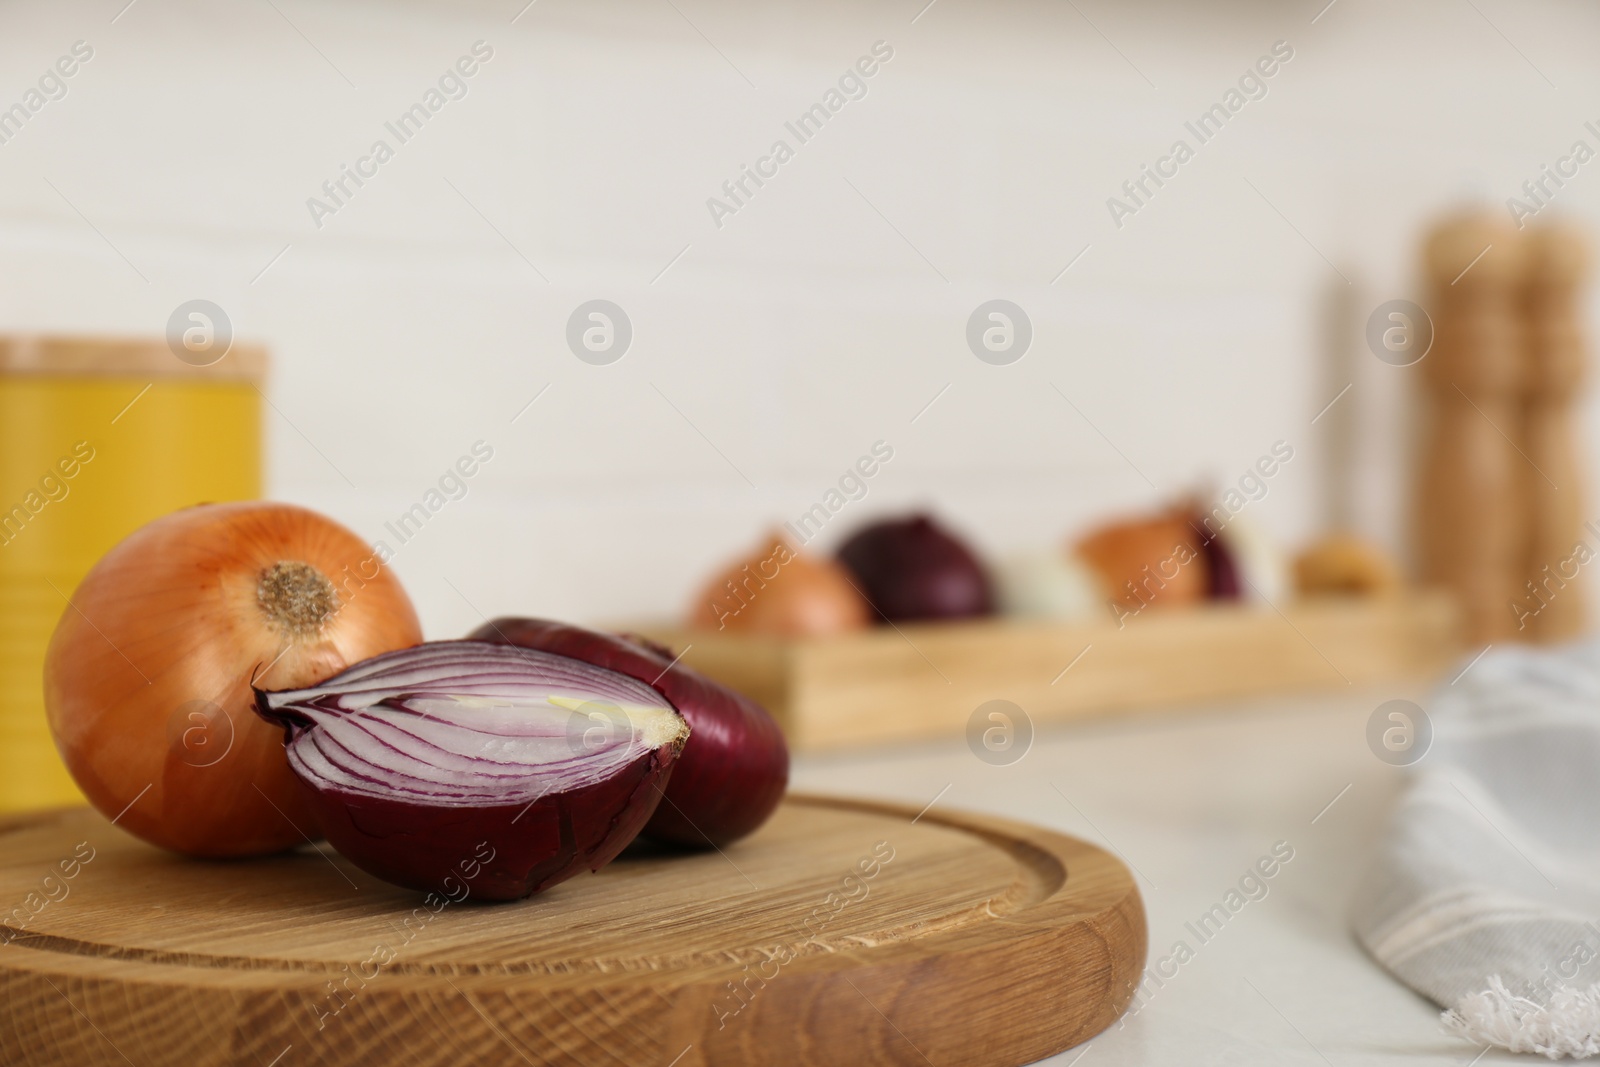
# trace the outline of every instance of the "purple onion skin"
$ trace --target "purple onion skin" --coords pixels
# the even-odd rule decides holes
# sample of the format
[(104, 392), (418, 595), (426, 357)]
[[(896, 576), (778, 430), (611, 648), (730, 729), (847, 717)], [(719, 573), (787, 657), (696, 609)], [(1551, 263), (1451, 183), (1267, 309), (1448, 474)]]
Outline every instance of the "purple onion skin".
[(789, 753), (781, 730), (768, 713), (753, 701), (674, 661), (672, 653), (639, 637), (612, 635), (554, 621), (508, 617), (493, 620), (469, 634), (469, 639), (532, 648), (567, 656), (630, 676), (654, 688), (688, 721), (691, 731), (665, 790), (665, 798), (643, 829), (643, 836), (662, 843), (703, 848), (726, 845), (751, 833), (766, 821), (783, 797), (788, 783)]
[(851, 573), (864, 595), (882, 617), (890, 621), (946, 620), (987, 616), (994, 612), (994, 598), (989, 577), (976, 556), (962, 543), (923, 514), (904, 519), (879, 522), (858, 531), (839, 548), (836, 559)]
[[(533, 803), (464, 809), (376, 799), (328, 790), (309, 790), (326, 840), (344, 857), (368, 873), (395, 885), (458, 899), (497, 901), (522, 899), (585, 871), (599, 871), (635, 839), (656, 808), (671, 774), (676, 749), (668, 747), (631, 763), (615, 776), (586, 787), (545, 797)], [(491, 854), (494, 858), (480, 863), (476, 857)]]

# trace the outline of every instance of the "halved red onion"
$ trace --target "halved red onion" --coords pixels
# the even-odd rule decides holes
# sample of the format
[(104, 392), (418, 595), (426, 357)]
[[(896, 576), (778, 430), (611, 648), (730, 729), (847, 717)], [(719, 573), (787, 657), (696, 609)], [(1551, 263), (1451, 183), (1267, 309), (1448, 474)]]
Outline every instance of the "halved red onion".
[(634, 838), (655, 810), (690, 726), (657, 691), (623, 674), (553, 653), (473, 641), (433, 642), (367, 659), (314, 687), (276, 692), (255, 690), (258, 714), (284, 727), (289, 766), (310, 789), (324, 835), (339, 852), (370, 874), (405, 887), (487, 899), (517, 899), (609, 862)]

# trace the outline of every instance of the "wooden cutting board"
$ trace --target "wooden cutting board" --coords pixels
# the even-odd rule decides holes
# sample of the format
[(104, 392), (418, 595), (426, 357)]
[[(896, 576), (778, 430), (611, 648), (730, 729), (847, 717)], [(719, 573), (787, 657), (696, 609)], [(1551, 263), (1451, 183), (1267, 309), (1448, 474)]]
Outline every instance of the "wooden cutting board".
[(84, 808), (0, 820), (0, 1059), (8, 1065), (151, 1067), (571, 1064), (640, 1067), (887, 1064), (963, 1067), (1025, 1064), (1070, 1047), (1105, 1029), (1128, 1004), (1145, 963), (1146, 931), (1142, 903), (1128, 870), (1113, 855), (1074, 838), (1000, 819), (796, 795), (755, 836), (718, 854), (629, 853), (597, 875), (581, 875), (529, 900), (506, 904), (439, 901), (438, 907), (363, 874), (324, 846), (257, 861), (191, 861), (148, 847)]

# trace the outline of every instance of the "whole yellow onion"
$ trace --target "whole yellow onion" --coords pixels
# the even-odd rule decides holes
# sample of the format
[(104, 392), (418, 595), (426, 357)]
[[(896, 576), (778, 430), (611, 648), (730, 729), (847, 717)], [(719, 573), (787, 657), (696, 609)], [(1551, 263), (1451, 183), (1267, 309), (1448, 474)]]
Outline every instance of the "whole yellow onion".
[(734, 562), (710, 580), (694, 601), (689, 620), (693, 628), (792, 637), (819, 636), (859, 629), (869, 625), (872, 610), (842, 567), (830, 560), (807, 555), (792, 547), (780, 532), (773, 531), (752, 556)]
[(78, 588), (54, 631), (45, 662), (45, 697), (51, 730), (67, 767), (92, 804), (122, 827), (159, 846), (197, 856), (243, 856), (276, 852), (320, 834), (302, 788), (287, 764), (282, 731), (254, 714), (251, 683), (279, 690), (313, 684), (371, 656), (420, 643), (420, 625), (407, 595), (370, 546), (346, 528), (314, 512), (291, 505), (255, 502), (197, 506), (156, 520), (124, 539), (96, 564)]

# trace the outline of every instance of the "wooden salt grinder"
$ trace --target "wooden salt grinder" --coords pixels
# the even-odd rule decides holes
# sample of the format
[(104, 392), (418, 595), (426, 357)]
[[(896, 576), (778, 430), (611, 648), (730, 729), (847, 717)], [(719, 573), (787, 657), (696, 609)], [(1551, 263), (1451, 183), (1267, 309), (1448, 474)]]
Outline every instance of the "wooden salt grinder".
[(1468, 639), (1480, 643), (1511, 639), (1516, 628), (1511, 603), (1521, 588), (1525, 540), (1522, 530), (1524, 474), (1536, 476), (1512, 446), (1520, 417), (1522, 345), (1518, 299), (1523, 257), (1518, 234), (1497, 213), (1471, 212), (1445, 220), (1428, 235), (1423, 255), (1430, 293), (1427, 310), (1435, 327), (1432, 348), (1419, 366), (1431, 399), (1431, 422), (1418, 485), (1419, 563), (1424, 579), (1452, 590), (1462, 606)]
[(1528, 251), (1522, 298), (1524, 329), (1524, 407), (1520, 445), (1533, 469), (1525, 499), (1529, 526), (1520, 604), (1537, 612), (1526, 618), (1533, 639), (1544, 644), (1571, 638), (1583, 629), (1586, 611), (1574, 548), (1583, 540), (1583, 478), (1577, 454), (1574, 409), (1586, 365), (1579, 311), (1580, 289), (1590, 267), (1589, 249), (1581, 234), (1572, 226), (1555, 223), (1533, 228), (1525, 239)]

